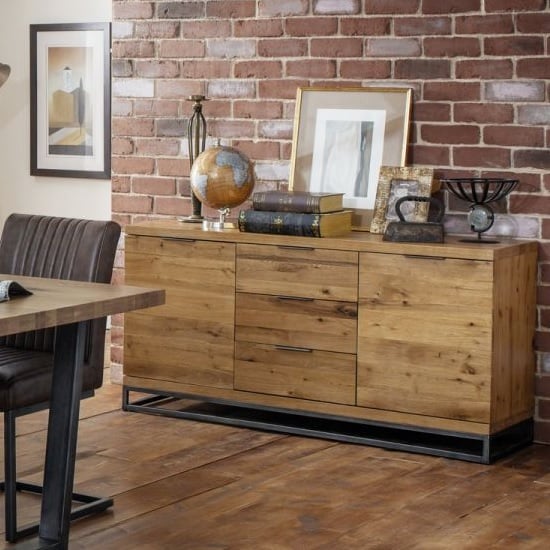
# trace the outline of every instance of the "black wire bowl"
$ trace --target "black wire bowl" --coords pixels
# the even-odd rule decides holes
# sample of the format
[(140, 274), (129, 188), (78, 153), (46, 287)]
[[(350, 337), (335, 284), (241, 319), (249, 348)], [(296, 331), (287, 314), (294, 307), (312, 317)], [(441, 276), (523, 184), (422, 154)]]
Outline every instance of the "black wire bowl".
[[(492, 227), (494, 219), (494, 212), (488, 204), (505, 198), (519, 183), (519, 179), (489, 178), (449, 178), (447, 179), (441, 179), (441, 183), (445, 185), (455, 196), (469, 203), (470, 207), (468, 218), (471, 230), (477, 233), (477, 238), (474, 242), (470, 239), (461, 239), (466, 242), (495, 243), (499, 241), (485, 239), (481, 239), (482, 233), (488, 230)], [(483, 220), (481, 223), (478, 221), (480, 216)]]
[(451, 178), (441, 180), (455, 196), (472, 204), (485, 204), (499, 200), (507, 196), (519, 183), (519, 179), (485, 178)]

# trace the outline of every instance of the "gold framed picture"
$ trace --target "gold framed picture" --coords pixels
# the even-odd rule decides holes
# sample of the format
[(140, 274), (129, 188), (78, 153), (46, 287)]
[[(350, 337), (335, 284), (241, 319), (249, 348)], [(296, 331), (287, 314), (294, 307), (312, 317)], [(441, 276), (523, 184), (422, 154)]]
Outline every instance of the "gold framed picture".
[(384, 165), (404, 166), (406, 158), (412, 90), (407, 88), (364, 87), (358, 88), (300, 87), (297, 92), (289, 183), (289, 190), (324, 192), (344, 192), (344, 207), (353, 211), (353, 229), (368, 230), (373, 214), (380, 167)]
[[(384, 233), (388, 222), (399, 220), (395, 207), (397, 200), (404, 196), (413, 196), (430, 197), (433, 185), (433, 168), (416, 166), (406, 167), (381, 166), (375, 202), (374, 213), (370, 227), (370, 233)], [(415, 222), (426, 222), (428, 217), (429, 203), (408, 201), (403, 203), (400, 209), (406, 221)]]

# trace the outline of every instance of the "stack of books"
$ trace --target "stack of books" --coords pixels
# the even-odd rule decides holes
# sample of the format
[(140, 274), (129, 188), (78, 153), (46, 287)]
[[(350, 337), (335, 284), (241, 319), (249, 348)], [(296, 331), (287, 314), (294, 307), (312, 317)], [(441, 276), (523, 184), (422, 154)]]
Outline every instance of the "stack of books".
[(343, 193), (333, 193), (290, 191), (268, 191), (254, 193), (252, 197), (252, 208), (240, 212), (238, 220), (239, 231), (247, 232), (292, 235), (296, 236), (329, 237), (345, 235), (351, 231), (352, 211), (343, 209)]

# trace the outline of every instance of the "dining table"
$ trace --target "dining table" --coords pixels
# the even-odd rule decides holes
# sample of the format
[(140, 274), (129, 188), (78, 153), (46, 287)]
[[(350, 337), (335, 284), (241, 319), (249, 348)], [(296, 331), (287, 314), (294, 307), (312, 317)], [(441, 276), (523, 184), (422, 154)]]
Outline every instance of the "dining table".
[(14, 280), (33, 293), (27, 296), (17, 296), (0, 303), (0, 336), (52, 327), (56, 327), (55, 334), (54, 362), (45, 454), (43, 491), (38, 534), (34, 538), (28, 539), (11, 546), (18, 549), (67, 549), (69, 542), (70, 514), (72, 498), (82, 380), (82, 367), (85, 349), (87, 320), (164, 304), (165, 290), (156, 288), (146, 288), (126, 285), (97, 283), (0, 274), (0, 280)]

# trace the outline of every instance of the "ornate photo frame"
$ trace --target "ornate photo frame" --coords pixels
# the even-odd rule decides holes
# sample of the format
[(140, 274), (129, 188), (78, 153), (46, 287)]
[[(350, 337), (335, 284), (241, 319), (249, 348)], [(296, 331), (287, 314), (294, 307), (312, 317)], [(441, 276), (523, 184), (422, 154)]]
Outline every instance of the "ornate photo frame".
[(110, 23), (79, 23), (75, 24), (46, 24), (30, 25), (31, 103), (31, 175), (42, 176), (106, 179), (111, 178), (111, 132)]
[[(381, 166), (373, 217), (370, 227), (370, 233), (384, 233), (387, 225), (390, 221), (397, 221), (398, 217), (395, 211), (395, 204), (400, 197), (412, 195), (426, 197), (430, 197), (433, 188), (434, 174), (433, 168), (416, 166), (404, 167)], [(407, 222), (426, 222), (428, 217), (429, 203), (425, 202), (419, 202), (407, 201), (401, 211)]]
[(380, 166), (401, 166), (405, 165), (409, 130), (412, 88), (363, 87), (359, 88), (300, 87), (297, 92), (289, 183), (289, 190), (344, 192), (344, 207), (353, 210), (353, 229), (368, 230), (373, 216)]

